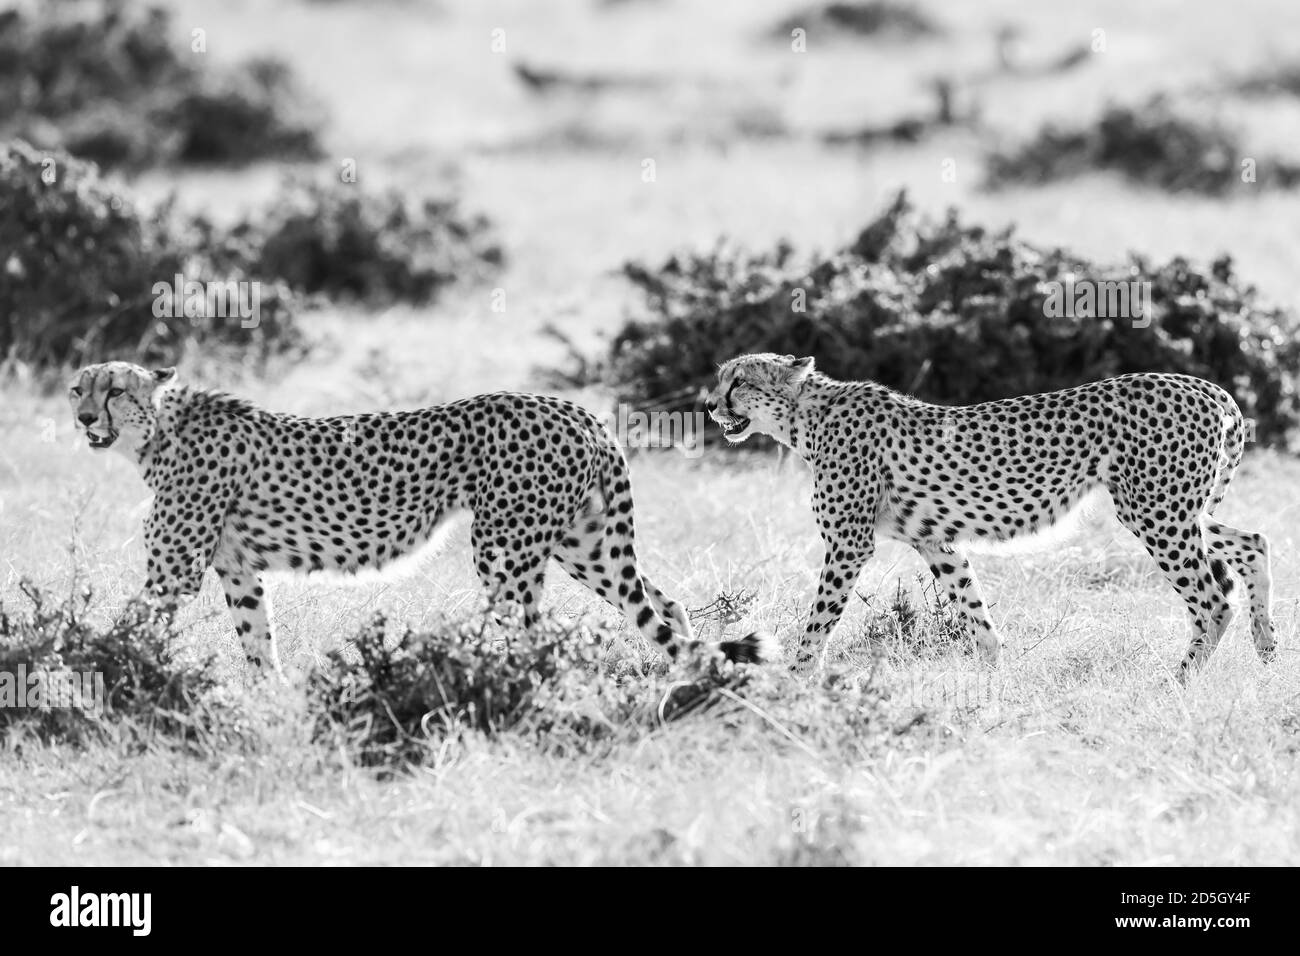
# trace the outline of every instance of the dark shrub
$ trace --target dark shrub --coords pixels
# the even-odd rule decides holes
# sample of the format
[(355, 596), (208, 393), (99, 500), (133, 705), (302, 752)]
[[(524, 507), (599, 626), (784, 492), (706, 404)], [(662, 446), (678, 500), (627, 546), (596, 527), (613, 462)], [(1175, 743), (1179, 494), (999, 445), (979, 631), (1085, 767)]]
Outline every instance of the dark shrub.
[[(463, 215), (455, 198), (409, 202), (396, 191), (372, 195), (354, 183), (290, 183), (268, 206), (229, 228), (219, 227), (203, 216), (179, 216), (168, 202), (146, 213), (100, 179), (95, 167), (63, 152), (43, 153), (21, 142), (0, 146), (0, 355), (39, 366), (56, 366), (119, 356), (138, 362), (172, 362), (193, 342), (236, 350), (239, 357), (259, 364), (276, 355), (298, 355), (308, 344), (293, 316), (305, 294), (355, 298), (379, 306), (399, 301), (425, 303), (452, 281), (479, 278), (498, 267), (504, 258), (485, 217)], [(164, 314), (156, 284), (174, 285), (178, 273), (186, 282), (247, 283), (245, 303), (250, 305), (254, 282), (261, 298), (255, 322), (236, 315)]]
[[(624, 273), (645, 294), (649, 317), (628, 322), (615, 336), (604, 362), (594, 367), (598, 378), (616, 389), (620, 399), (643, 409), (689, 410), (716, 377), (716, 365), (739, 354), (763, 351), (814, 355), (822, 371), (841, 379), (870, 379), (938, 403), (969, 403), (1072, 386), (1117, 374), (1141, 371), (1183, 372), (1217, 382), (1231, 392), (1255, 424), (1257, 440), (1282, 445), (1299, 422), (1300, 328), (1293, 314), (1261, 303), (1254, 289), (1237, 279), (1226, 256), (1204, 271), (1180, 258), (1156, 266), (1136, 255), (1120, 266), (1099, 266), (1062, 250), (1036, 247), (1012, 236), (962, 224), (953, 211), (941, 224), (918, 221), (902, 193), (885, 212), (866, 226), (852, 245), (829, 257), (798, 261), (786, 243), (763, 255), (720, 247), (706, 254), (675, 256), (656, 269), (629, 262)], [(1150, 281), (1150, 325), (1139, 328), (1132, 319), (1086, 315), (1047, 317), (1048, 283), (1063, 283), (1070, 276), (1097, 281)], [(805, 299), (803, 312), (791, 308), (801, 295)]]
[(195, 82), (164, 98), (154, 109), (153, 120), (158, 129), (170, 131), (175, 139), (172, 158), (181, 163), (241, 164), (265, 158), (292, 159), (314, 159), (324, 155), (316, 133), (321, 118), (297, 88), (286, 64), (272, 59), (257, 59), (245, 63), (235, 72), (200, 76)]
[[(19, 587), (32, 605), (20, 616), (0, 602), (0, 733), (9, 745), (21, 746), (26, 739), (82, 745), (110, 736), (142, 746), (159, 737), (185, 742), (209, 741), (234, 729), (236, 725), (210, 695), (217, 688), (211, 659), (184, 659), (177, 651), (169, 616), (141, 602), (131, 602), (108, 627), (94, 627), (87, 619), (91, 603), (89, 592), (54, 600), (26, 582)], [(52, 700), (50, 691), (62, 687), (71, 692), (61, 700)], [(18, 683), (29, 685), (21, 693), (27, 706), (17, 706)], [(39, 703), (30, 693), (38, 685), (46, 696)], [(90, 676), (74, 686), (72, 680)]]
[(446, 620), (431, 632), (406, 632), (393, 647), (385, 640), (385, 621), (376, 618), (343, 650), (332, 652), (310, 678), (309, 696), (318, 709), (317, 736), (345, 746), (363, 766), (421, 763), (447, 734), (467, 730), (491, 734), (509, 732), (543, 741), (550, 750), (575, 750), (660, 720), (671, 720), (718, 702), (717, 688), (744, 685), (746, 669), (707, 667), (694, 682), (674, 686), (666, 696), (638, 674), (615, 675), (604, 667), (600, 637), (586, 628), (548, 622), (529, 635), (480, 620)]
[(849, 682), (834, 676), (820, 686), (791, 681), (781, 667), (720, 665), (712, 659), (692, 659), (670, 670), (657, 656), (646, 661), (608, 660), (599, 635), (585, 627), (547, 620), (531, 634), (474, 619), (444, 620), (433, 631), (406, 632), (395, 645), (385, 640), (383, 620), (375, 619), (347, 649), (332, 652), (308, 680), (309, 705), (316, 711), (315, 738), (351, 755), (358, 764), (390, 770), (427, 761), (449, 735), (467, 732), (512, 736), (555, 753), (573, 753), (635, 739), (663, 724), (706, 713), (708, 720), (727, 726), (755, 719), (789, 742), (842, 749), (859, 747), (868, 737), (892, 731), (881, 709), (886, 695), (870, 681)]
[(1247, 97), (1278, 96), (1300, 96), (1300, 62), (1293, 61), (1273, 64), (1259, 68), (1227, 84), (1229, 90)]
[(121, 167), (135, 170), (151, 165), (171, 152), (173, 135), (170, 131), (164, 136), (146, 123), (142, 123), (138, 114), (131, 107), (108, 103), (61, 119), (57, 128), (28, 128), (25, 132), (29, 141), (64, 150), (81, 159), (89, 160), (102, 168)]
[(168, 12), (158, 7), (137, 7), (108, 1), (100, 3), (49, 2), (8, 10), (0, 20), (0, 111), (0, 118), (21, 115), (60, 117), (104, 101), (122, 101), (144, 92), (185, 80), (189, 72), (177, 56)]
[(459, 279), (480, 277), (500, 265), (504, 257), (484, 216), (464, 216), (454, 199), (427, 199), (415, 205), (396, 190), (378, 194), (364, 192), (358, 184), (337, 182), (323, 184), (302, 182), (290, 185), (272, 208), (230, 230), (232, 237), (251, 245), (259, 274), (276, 277), (297, 290), (382, 304), (398, 301), (421, 303), (431, 299), (442, 287)]
[(157, 317), (154, 313), (156, 282), (173, 283), (176, 273), (197, 281), (256, 281), (236, 255), (225, 255), (204, 222), (177, 224), (170, 207), (144, 212), (101, 180), (95, 167), (63, 152), (44, 153), (20, 142), (0, 146), (0, 356), (36, 365), (59, 366), (118, 355), (140, 362), (172, 362), (192, 342), (228, 345), (260, 360), (274, 353), (301, 349), (303, 340), (289, 313), (290, 292), (272, 281), (262, 283), (258, 327), (244, 329), (238, 317)]
[(1240, 162), (1249, 152), (1231, 131), (1217, 122), (1192, 118), (1174, 111), (1164, 98), (1156, 97), (1139, 107), (1110, 106), (1091, 127), (1064, 129), (1049, 124), (1035, 138), (1008, 151), (993, 152), (988, 158), (987, 176), (990, 187), (1030, 185), (1073, 177), (1091, 170), (1116, 171), (1134, 182), (1170, 191), (1192, 191), (1219, 196), (1237, 188), (1271, 187), (1290, 188), (1300, 182), (1300, 166), (1276, 159), (1262, 159), (1258, 164), (1255, 183), (1245, 185), (1241, 178)]
[(204, 56), (190, 51), (189, 38), (173, 29), (169, 10), (104, 0), (84, 3), (51, 2), (9, 11), (0, 21), (0, 135), (23, 137), (44, 149), (62, 149), (105, 166), (140, 167), (174, 162), (243, 164), (266, 158), (299, 159), (319, 156), (320, 110), (300, 92), (283, 62), (259, 58), (225, 70), (200, 68)]
[(797, 14), (786, 17), (772, 28), (771, 35), (775, 38), (789, 39), (792, 30), (799, 28), (807, 30), (810, 35), (887, 36), (907, 39), (936, 35), (942, 32), (936, 23), (921, 9), (914, 4), (897, 0), (866, 0), (866, 2), (835, 2), (809, 8)]

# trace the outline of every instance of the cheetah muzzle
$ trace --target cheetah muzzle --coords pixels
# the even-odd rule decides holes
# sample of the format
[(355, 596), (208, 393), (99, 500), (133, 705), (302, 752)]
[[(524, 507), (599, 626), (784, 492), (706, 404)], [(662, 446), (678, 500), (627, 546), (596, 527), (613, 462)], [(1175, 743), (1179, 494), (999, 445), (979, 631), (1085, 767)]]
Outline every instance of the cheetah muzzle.
[(726, 419), (718, 422), (720, 428), (724, 436), (729, 439), (734, 439), (745, 431), (751, 423), (751, 419), (744, 417)]
[(102, 435), (92, 428), (86, 430), (87, 441), (90, 448), (97, 451), (102, 451), (110, 449), (118, 438), (118, 431), (111, 429), (107, 429)]

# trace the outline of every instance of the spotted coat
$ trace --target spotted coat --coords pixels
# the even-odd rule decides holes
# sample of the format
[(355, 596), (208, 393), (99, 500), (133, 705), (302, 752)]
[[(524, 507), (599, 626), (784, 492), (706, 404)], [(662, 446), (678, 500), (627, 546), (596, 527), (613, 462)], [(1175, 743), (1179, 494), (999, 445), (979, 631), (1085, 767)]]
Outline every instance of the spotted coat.
[(1228, 600), (1235, 575), (1246, 586), (1256, 650), (1266, 661), (1274, 652), (1268, 543), (1264, 535), (1236, 529), (1212, 518), (1242, 457), (1246, 435), (1241, 411), (1228, 393), (1214, 384), (1186, 375), (1145, 373), (1125, 375), (1069, 389), (966, 406), (941, 406), (919, 401), (870, 382), (840, 382), (815, 371), (813, 358), (760, 354), (737, 357), (723, 366), (706, 406), (729, 440), (739, 443), (755, 432), (771, 435), (806, 459), (814, 478), (814, 508), (826, 551), (817, 596), (795, 654), (794, 669), (805, 673), (819, 662), (826, 638), (840, 618), (853, 585), (880, 536), (908, 543), (921, 555), (986, 659), (997, 661), (1003, 641), (990, 618), (962, 543), (974, 541), (1000, 542), (1041, 532), (1057, 523), (1093, 490), (1104, 489), (1113, 499), (1119, 520), (1144, 545), (1187, 608), (1195, 632), (1179, 673), (1184, 673), (1214, 650), (1232, 615)]
[[(155, 497), (144, 531), (149, 560), (145, 593), (169, 604), (198, 592), (206, 568), (215, 568), (248, 660), (259, 667), (268, 659), (279, 669), (263, 575), (265, 571), (350, 572), (382, 568), (424, 546), (454, 513), (469, 510), (475, 569), (494, 601), (520, 608), (526, 627), (536, 622), (547, 560), (553, 557), (571, 576), (617, 607), (671, 659), (697, 644), (682, 605), (667, 598), (642, 572), (635, 551), (632, 489), (624, 456), (605, 428), (591, 414), (568, 400), (502, 391), (415, 411), (308, 418), (275, 413), (228, 395), (175, 385), (175, 369), (152, 372), (126, 362), (90, 366), (79, 373), (69, 393), (74, 412), (94, 450), (116, 449), (137, 465)], [(760, 639), (754, 637), (718, 646), (731, 659), (756, 660)]]

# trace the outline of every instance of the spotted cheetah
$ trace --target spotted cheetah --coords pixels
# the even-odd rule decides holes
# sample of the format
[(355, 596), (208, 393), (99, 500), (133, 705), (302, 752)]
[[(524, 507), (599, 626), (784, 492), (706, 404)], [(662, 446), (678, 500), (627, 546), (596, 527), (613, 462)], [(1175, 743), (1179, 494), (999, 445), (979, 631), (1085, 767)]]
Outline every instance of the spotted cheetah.
[(1249, 601), (1254, 644), (1261, 659), (1270, 660), (1275, 644), (1270, 614), (1269, 545), (1264, 535), (1242, 531), (1211, 519), (1241, 459), (1245, 440), (1244, 420), (1235, 401), (1221, 387), (1193, 377), (1173, 374), (1130, 374), (1055, 392), (954, 407), (931, 405), (870, 382), (840, 382), (816, 371), (813, 358), (764, 354), (743, 355), (724, 364), (705, 406), (728, 440), (737, 444), (756, 432), (770, 435), (805, 459), (814, 474), (814, 508), (826, 551), (817, 595), (792, 668), (802, 674), (817, 666), (826, 639), (841, 617), (848, 595), (880, 536), (908, 543), (922, 556), (985, 659), (996, 663), (1004, 641), (990, 620), (962, 543), (995, 543), (1044, 531), (1064, 518), (1092, 491), (1109, 491), (1120, 522), (1141, 541), (1187, 606), (1195, 633), (1179, 670), (1180, 677), (1213, 652), (1230, 619), (1231, 572), (1243, 580)]
[[(275, 413), (225, 394), (176, 385), (176, 369), (149, 370), (123, 361), (81, 369), (68, 394), (76, 420), (94, 451), (116, 450), (137, 466), (155, 498), (144, 528), (148, 562), (145, 595), (167, 604), (197, 594), (207, 567), (215, 568), (248, 662), (260, 669), (267, 659), (280, 672), (262, 572), (356, 571), (382, 568), (424, 546), (455, 512), (472, 511), (471, 538), (477, 574), (494, 599), (521, 609), (525, 627), (534, 626), (548, 557), (620, 610), (670, 659), (698, 645), (682, 605), (665, 597), (640, 569), (635, 552), (631, 484), (623, 452), (595, 417), (570, 401), (501, 391), (416, 411), (308, 418)], [(757, 634), (712, 648), (730, 660), (756, 662), (762, 655), (763, 636)]]

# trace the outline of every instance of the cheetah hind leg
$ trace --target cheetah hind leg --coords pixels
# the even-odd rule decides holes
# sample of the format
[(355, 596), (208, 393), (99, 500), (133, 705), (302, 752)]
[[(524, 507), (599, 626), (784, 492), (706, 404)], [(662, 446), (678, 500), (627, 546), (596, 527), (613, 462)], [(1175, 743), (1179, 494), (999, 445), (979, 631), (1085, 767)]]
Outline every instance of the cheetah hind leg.
[[(577, 582), (588, 587), (612, 605), (620, 607), (614, 597), (614, 582), (606, 576), (606, 564), (604, 557), (606, 517), (603, 512), (584, 511), (565, 536), (553, 556), (564, 570)], [(647, 595), (657, 614), (666, 620), (687, 644), (696, 644), (693, 628), (682, 605), (670, 599), (642, 573), (639, 574)]]
[(631, 522), (627, 517), (616, 521), (610, 511), (587, 509), (577, 517), (574, 525), (564, 536), (552, 556), (573, 579), (589, 588), (637, 624), (638, 629), (670, 658), (675, 660), (683, 644), (689, 648), (697, 644), (685, 613), (659, 590), (644, 580), (639, 572), (631, 539)]
[(1147, 528), (1139, 517), (1139, 511), (1117, 498), (1117, 512), (1121, 522), (1136, 536), (1153, 558), (1177, 594), (1183, 599), (1193, 626), (1193, 637), (1178, 671), (1178, 679), (1182, 682), (1213, 653), (1232, 616), (1232, 610), (1226, 594), (1232, 582), (1221, 559), (1211, 560), (1205, 534), (1199, 521), (1195, 520)]
[(1211, 558), (1237, 574), (1243, 582), (1249, 604), (1253, 639), (1258, 656), (1267, 663), (1274, 657), (1276, 643), (1270, 608), (1271, 598), (1271, 578), (1269, 544), (1264, 535), (1241, 531), (1216, 521), (1207, 519), (1203, 523)]
[(927, 563), (938, 587), (957, 614), (967, 634), (974, 642), (984, 660), (996, 666), (1004, 643), (1003, 638), (990, 619), (974, 571), (965, 555), (949, 547), (914, 546), (918, 553)]
[[(640, 619), (648, 611), (652, 612), (646, 623), (655, 630), (646, 635), (675, 660), (680, 642), (691, 652), (701, 646), (682, 604), (669, 598), (637, 568), (630, 530), (623, 544), (610, 544), (611, 539), (618, 538), (617, 529), (603, 512), (581, 514), (552, 556), (575, 581), (588, 587), (635, 622), (644, 634), (648, 628)], [(768, 635), (756, 632), (738, 640), (720, 642), (715, 649), (727, 659), (735, 662), (756, 663), (775, 658), (779, 653)], [(653, 621), (656, 617), (664, 622), (677, 640), (662, 641), (663, 633)], [(633, 599), (639, 589), (650, 606), (636, 611), (635, 606), (642, 602)], [(639, 582), (640, 588), (626, 582)]]
[(472, 531), (471, 538), (474, 566), (487, 599), (489, 616), (499, 626), (507, 624), (507, 616), (502, 612), (501, 601), (504, 594), (507, 578), (501, 566), (500, 558), (492, 544), (483, 536), (481, 528), (475, 526)]
[(494, 522), (476, 517), (470, 528), (474, 565), (487, 596), (490, 616), (499, 624), (521, 619), (524, 630), (532, 631), (540, 620), (539, 602), (543, 592), (546, 563), (552, 552), (555, 535), (548, 541), (544, 529), (536, 528), (533, 543), (513, 549), (497, 547), (488, 533)]

